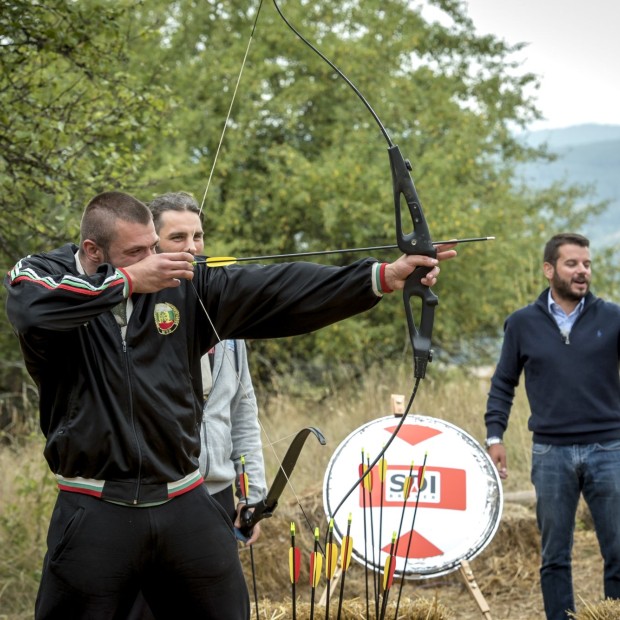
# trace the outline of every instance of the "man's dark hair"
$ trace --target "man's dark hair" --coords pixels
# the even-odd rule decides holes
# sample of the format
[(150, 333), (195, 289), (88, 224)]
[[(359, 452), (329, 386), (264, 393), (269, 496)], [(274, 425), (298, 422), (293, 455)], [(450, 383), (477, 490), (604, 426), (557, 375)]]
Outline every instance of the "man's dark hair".
[(131, 222), (146, 225), (153, 220), (150, 211), (146, 205), (131, 195), (120, 192), (113, 191), (99, 194), (92, 199), (85, 208), (82, 218), (80, 228), (81, 241), (89, 239), (95, 242), (98, 246), (107, 251), (114, 237), (117, 220)]
[(158, 233), (160, 228), (160, 222), (162, 213), (172, 210), (177, 211), (189, 211), (198, 214), (202, 223), (202, 213), (194, 197), (190, 194), (186, 192), (181, 191), (179, 192), (171, 192), (158, 196), (151, 201), (148, 206), (151, 211), (156, 230)]
[(564, 245), (569, 244), (588, 248), (590, 244), (589, 238), (576, 233), (560, 233), (553, 236), (545, 245), (543, 258), (544, 262), (548, 263), (554, 266), (556, 265), (559, 254), (559, 248)]

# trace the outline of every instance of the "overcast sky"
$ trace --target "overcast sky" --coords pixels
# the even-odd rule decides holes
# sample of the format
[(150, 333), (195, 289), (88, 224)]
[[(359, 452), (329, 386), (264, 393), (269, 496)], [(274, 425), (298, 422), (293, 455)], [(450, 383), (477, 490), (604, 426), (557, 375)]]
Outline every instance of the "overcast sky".
[(586, 123), (611, 124), (620, 125), (620, 34), (620, 0), (590, 0), (584, 3), (573, 0), (467, 0), (468, 12), (480, 34), (492, 33), (510, 43), (525, 42), (530, 44), (515, 58), (524, 60), (523, 69), (540, 75), (541, 86), (535, 95), (538, 107), (547, 119), (532, 126), (531, 130), (563, 127)]

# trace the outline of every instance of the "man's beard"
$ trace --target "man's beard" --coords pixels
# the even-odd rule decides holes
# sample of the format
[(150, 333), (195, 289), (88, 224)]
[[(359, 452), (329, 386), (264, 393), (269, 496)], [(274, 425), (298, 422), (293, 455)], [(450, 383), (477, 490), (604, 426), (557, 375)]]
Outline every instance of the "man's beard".
[(558, 274), (554, 272), (552, 283), (554, 292), (557, 296), (569, 301), (579, 301), (584, 297), (585, 297), (589, 290), (589, 283), (585, 278), (583, 281), (586, 285), (584, 292), (574, 292), (571, 288), (572, 280), (568, 281), (561, 279)]

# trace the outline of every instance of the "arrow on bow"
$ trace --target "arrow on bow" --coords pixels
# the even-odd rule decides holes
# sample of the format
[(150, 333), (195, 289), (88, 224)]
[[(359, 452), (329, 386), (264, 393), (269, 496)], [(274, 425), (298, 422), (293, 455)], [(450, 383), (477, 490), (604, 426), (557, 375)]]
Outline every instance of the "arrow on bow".
[[(364, 247), (313, 251), (240, 257), (224, 256), (211, 256), (197, 259), (193, 261), (193, 265), (204, 264), (210, 267), (221, 267), (231, 265), (240, 262), (255, 262), (269, 260), (295, 258), (302, 258), (316, 256), (343, 254), (362, 252), (380, 251), (400, 248), (396, 243), (391, 245), (373, 246)], [(459, 244), (495, 240), (493, 236), (468, 238), (437, 241), (431, 242), (435, 246), (449, 244)]]

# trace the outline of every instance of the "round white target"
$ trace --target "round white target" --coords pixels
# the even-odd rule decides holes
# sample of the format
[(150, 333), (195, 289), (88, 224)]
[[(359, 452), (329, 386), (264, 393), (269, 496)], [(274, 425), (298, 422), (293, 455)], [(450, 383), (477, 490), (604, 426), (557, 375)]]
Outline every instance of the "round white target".
[[(373, 467), (364, 484), (360, 484), (332, 515), (349, 489), (380, 453), (399, 423), (399, 416), (387, 416), (368, 423), (354, 431), (338, 446), (329, 463), (323, 483), (324, 508), (328, 518), (334, 517), (334, 536), (340, 543), (347, 532), (349, 515), (351, 519), (352, 558), (374, 570), (382, 571), (394, 538), (395, 575), (413, 579), (421, 579), (443, 575), (459, 568), (461, 560), (468, 560), (479, 554), (490, 541), (498, 528), (503, 506), (502, 486), (496, 469), (486, 452), (475, 439), (459, 428), (445, 421), (421, 415), (409, 415), (380, 462)], [(420, 470), (424, 463), (422, 489), (418, 489)]]

